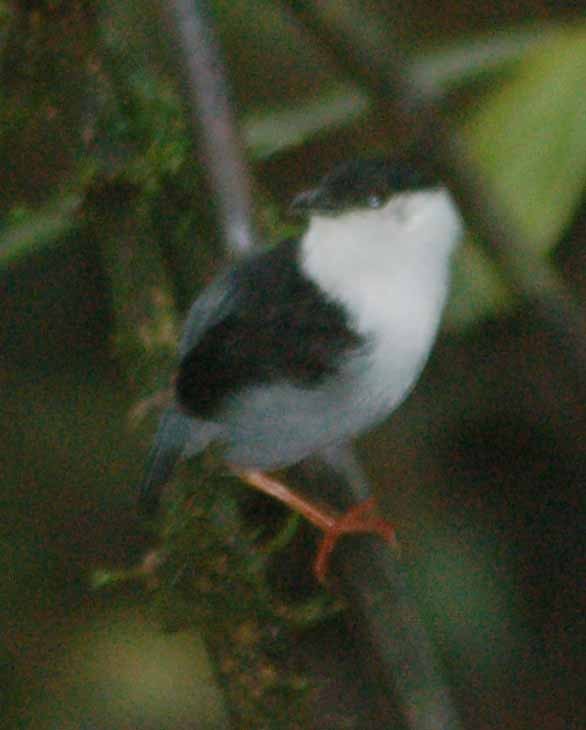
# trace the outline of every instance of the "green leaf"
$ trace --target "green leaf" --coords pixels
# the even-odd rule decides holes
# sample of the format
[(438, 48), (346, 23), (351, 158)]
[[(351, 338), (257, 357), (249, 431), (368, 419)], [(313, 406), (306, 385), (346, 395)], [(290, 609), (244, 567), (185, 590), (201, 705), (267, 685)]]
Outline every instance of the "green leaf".
[(520, 65), (514, 80), (501, 88), (484, 103), (467, 123), (465, 129), (471, 148), (487, 178), (494, 187), (495, 192), (523, 233), (533, 253), (544, 255), (553, 249), (571, 218), (582, 195), (586, 178), (586, 31), (583, 27), (579, 32), (567, 32), (537, 52), (531, 53)]
[[(521, 59), (529, 50), (546, 45), (559, 36), (559, 27), (537, 28), (507, 30), (445, 47), (428, 50), (416, 55), (411, 66), (410, 74), (415, 84), (433, 95), (441, 95), (450, 89), (502, 71)], [(255, 159), (263, 159), (275, 153), (301, 144), (321, 132), (327, 131), (334, 127), (350, 124), (366, 111), (369, 103), (367, 95), (358, 88), (348, 84), (338, 85), (303, 102), (297, 100), (294, 106), (285, 106), (249, 115), (244, 121), (243, 130), (247, 145)]]
[(469, 238), (457, 254), (453, 275), (453, 284), (445, 315), (445, 322), (448, 329), (460, 330), (471, 325), (491, 313), (501, 312), (512, 304), (512, 295), (493, 263), (479, 246)]
[(0, 228), (0, 269), (7, 267), (21, 258), (55, 243), (60, 238), (70, 231), (76, 224), (76, 214), (83, 198), (77, 194), (70, 194), (51, 202), (37, 210), (21, 209), (13, 211), (9, 218)]
[[(586, 29), (578, 31), (559, 33), (539, 49), (528, 53), (509, 82), (501, 86), (479, 106), (464, 127), (471, 151), (498, 198), (524, 236), (531, 256), (544, 256), (552, 252), (582, 199), (586, 177)], [(456, 264), (453, 295), (448, 307), (447, 320), (449, 326), (460, 328), (484, 316), (500, 313), (512, 303), (512, 296), (493, 265), (472, 241), (460, 250)]]
[(367, 96), (357, 88), (347, 85), (343, 87), (337, 87), (325, 94), (302, 103), (296, 102), (295, 107), (284, 107), (260, 114), (251, 115), (245, 120), (243, 131), (247, 146), (256, 159), (263, 159), (277, 152), (300, 144), (321, 131), (331, 130), (332, 127), (350, 123), (366, 110), (368, 103)]
[(528, 52), (544, 46), (560, 36), (559, 25), (540, 23), (532, 27), (495, 29), (488, 35), (485, 34), (476, 38), (467, 38), (463, 41), (439, 46), (429, 50), (425, 50), (414, 57), (409, 74), (416, 87), (433, 96), (441, 97), (451, 90), (477, 81), (482, 78), (488, 80), (499, 74), (510, 70), (512, 65), (525, 58)]

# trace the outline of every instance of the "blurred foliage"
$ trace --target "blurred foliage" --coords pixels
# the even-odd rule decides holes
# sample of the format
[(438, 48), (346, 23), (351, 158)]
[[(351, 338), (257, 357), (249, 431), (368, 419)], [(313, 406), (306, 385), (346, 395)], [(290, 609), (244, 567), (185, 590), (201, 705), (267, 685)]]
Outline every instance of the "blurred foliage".
[(298, 639), (299, 630), (310, 628), (332, 614), (331, 601), (322, 597), (299, 606), (279, 601), (267, 584), (267, 568), (275, 552), (285, 546), (290, 535), (289, 526), (278, 536), (259, 549), (260, 534), (247, 531), (242, 524), (235, 491), (239, 483), (213, 455), (208, 454), (180, 467), (190, 475), (176, 480), (174, 488), (166, 494), (161, 518), (155, 528), (162, 547), (148, 553), (141, 565), (130, 570), (96, 571), (92, 581), (95, 589), (116, 586), (128, 581), (144, 581), (153, 594), (161, 622), (168, 633), (191, 627), (201, 630), (215, 659), (216, 669), (224, 687), (235, 725), (239, 728), (293, 729), (306, 727), (310, 684), (299, 669), (290, 666), (291, 644)]
[(585, 188), (586, 174), (586, 27), (562, 34), (546, 43), (539, 50), (530, 52), (519, 64), (513, 78), (485, 98), (466, 123), (466, 134), (484, 172), (516, 223), (520, 226), (532, 251), (537, 255), (548, 254), (558, 241), (576, 209)]
[(333, 88), (317, 98), (296, 104), (295, 108), (287, 107), (271, 111), (248, 115), (244, 121), (243, 132), (247, 146), (253, 158), (261, 160), (281, 151), (301, 144), (317, 134), (326, 132), (339, 125), (349, 124), (366, 111), (368, 104), (366, 96), (357, 88), (352, 88), (347, 85), (339, 88)]
[(6, 215), (0, 233), (0, 269), (17, 261), (22, 257), (30, 255), (39, 249), (42, 249), (61, 239), (76, 226), (76, 216), (82, 201), (81, 195), (77, 194), (60, 195), (57, 199), (46, 204), (35, 210), (25, 205), (13, 207)]
[(206, 641), (213, 654), (237, 728), (303, 728), (307, 723), (304, 708), (309, 686), (300, 673), (288, 665), (287, 658), (291, 655), (290, 642), (294, 641), (285, 606), (278, 607), (266, 582), (267, 555), (259, 552), (254, 540), (243, 531), (234, 491), (235, 479), (216, 467), (211, 470), (209, 456), (204, 467), (190, 468), (188, 493), (171, 495), (161, 533), (163, 543), (161, 561), (154, 577), (159, 583), (157, 601), (167, 626), (173, 629), (186, 625), (195, 625), (205, 632)]
[[(586, 28), (552, 34), (539, 48), (530, 50), (516, 66), (514, 74), (482, 99), (482, 103), (475, 106), (465, 123), (464, 130), (472, 152), (503, 207), (522, 233), (531, 256), (547, 256), (553, 251), (576, 212), (586, 188), (586, 98), (582, 90), (586, 87)], [(467, 242), (457, 262), (452, 299), (447, 320), (455, 327), (468, 324), (487, 314), (499, 312), (511, 302), (505, 285), (494, 266), (473, 242)]]
[[(84, 115), (83, 152), (78, 158), (77, 171), (68, 177), (67, 191), (37, 208), (17, 199), (4, 216), (0, 231), (0, 267), (6, 267), (27, 254), (58, 242), (66, 231), (79, 224), (80, 206), (91, 187), (114, 178), (132, 186), (141, 199), (140, 215), (148, 219), (152, 238), (161, 240), (163, 260), (172, 267), (173, 295), (184, 309), (207, 265), (192, 243), (198, 239), (215, 240), (209, 208), (201, 198), (207, 197), (200, 168), (192, 162), (192, 150), (181, 98), (157, 26), (161, 19), (151, 7), (142, 18), (136, 4), (112, 3), (103, 10), (99, 25), (99, 50), (86, 71), (96, 92), (89, 117)], [(478, 85), (462, 126), (472, 149), (495, 190), (521, 226), (534, 256), (550, 254), (580, 201), (586, 177), (586, 111), (583, 90), (586, 86), (586, 34), (584, 29), (534, 29), (494, 33), (490, 39), (472, 39), (467, 46), (461, 42), (450, 48), (425, 49), (414, 59), (412, 72), (429, 94)], [(281, 101), (273, 108), (242, 108), (243, 133), (252, 157), (260, 161), (288, 151), (339, 128), (359, 126), (371, 107), (367, 95), (345, 82), (321, 80), (312, 93), (284, 106)], [(511, 304), (506, 285), (484, 255), (470, 240), (459, 255), (448, 322), (459, 328)], [(217, 8), (221, 31), (230, 39), (243, 5), (231, 9), (220, 3)], [(260, 220), (272, 219), (271, 235), (276, 235), (271, 203), (267, 198), (267, 212), (260, 210)], [(35, 103), (28, 112), (20, 105), (20, 116), (34, 114)], [(263, 26), (272, 38), (276, 30)]]

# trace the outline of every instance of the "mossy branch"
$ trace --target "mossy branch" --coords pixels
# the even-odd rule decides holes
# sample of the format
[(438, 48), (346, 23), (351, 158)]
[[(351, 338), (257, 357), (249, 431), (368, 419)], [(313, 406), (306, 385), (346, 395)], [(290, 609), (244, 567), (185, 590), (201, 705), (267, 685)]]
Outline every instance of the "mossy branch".
[[(155, 527), (160, 544), (139, 570), (128, 571), (126, 578), (144, 577), (153, 589), (163, 625), (172, 630), (191, 625), (202, 631), (235, 728), (268, 729), (307, 728), (307, 709), (311, 693), (307, 680), (286, 665), (294, 643), (292, 628), (298, 621), (287, 608), (274, 601), (265, 580), (266, 560), (240, 518), (236, 500), (237, 481), (218, 469), (209, 470), (209, 455), (190, 465), (182, 465), (166, 499), (161, 523)], [(149, 226), (148, 208), (137, 188), (121, 181), (110, 181), (88, 198), (88, 214), (94, 223), (111, 292), (115, 353), (138, 394), (146, 395), (166, 385), (175, 356), (178, 317), (173, 301), (171, 285), (156, 239)], [(112, 581), (124, 578), (118, 573), (111, 575)]]

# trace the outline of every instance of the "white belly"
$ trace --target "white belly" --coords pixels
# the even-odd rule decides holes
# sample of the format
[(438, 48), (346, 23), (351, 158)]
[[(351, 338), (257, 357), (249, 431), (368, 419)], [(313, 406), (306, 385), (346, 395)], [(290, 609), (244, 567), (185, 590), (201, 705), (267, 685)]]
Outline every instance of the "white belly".
[(367, 353), (353, 359), (338, 376), (311, 388), (307, 388), (285, 383), (250, 388), (232, 401), (221, 416), (227, 460), (236, 465), (249, 468), (274, 469), (290, 465), (336, 442), (345, 441), (370, 428), (391, 413), (409, 393), (424, 365), (432, 345), (436, 327), (417, 338), (397, 332), (393, 342), (385, 341), (374, 343)]

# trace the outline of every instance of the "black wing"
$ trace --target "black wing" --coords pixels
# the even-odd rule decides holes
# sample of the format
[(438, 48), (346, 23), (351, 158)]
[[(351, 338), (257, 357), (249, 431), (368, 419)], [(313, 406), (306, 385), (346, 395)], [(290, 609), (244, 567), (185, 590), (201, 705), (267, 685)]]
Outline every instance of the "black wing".
[[(148, 458), (143, 479), (138, 488), (138, 506), (141, 513), (147, 517), (155, 514), (159, 506), (162, 489), (170, 479), (177, 463), (181, 458), (188, 446), (191, 453), (195, 453), (206, 446), (209, 441), (207, 427), (203, 422), (197, 430), (191, 428), (192, 419), (187, 415), (179, 411), (176, 406), (171, 406), (162, 415)], [(179, 347), (180, 356), (183, 357), (211, 329), (229, 315), (234, 302), (235, 289), (233, 272), (229, 271), (215, 279), (193, 304), (185, 324), (184, 331)]]
[[(208, 319), (204, 327), (199, 326), (197, 336), (186, 331), (177, 381), (177, 401), (189, 412), (202, 417), (213, 417), (226, 397), (246, 387), (262, 383), (286, 380), (312, 386), (333, 372), (343, 353), (362, 344), (362, 339), (349, 327), (344, 310), (335, 302), (324, 299), (315, 284), (304, 276), (298, 265), (299, 241), (290, 240), (245, 261), (222, 279), (223, 294), (216, 290), (215, 297), (220, 301), (212, 318), (199, 299), (194, 305), (188, 321), (195, 326), (198, 312)], [(209, 289), (202, 296), (210, 301)]]

